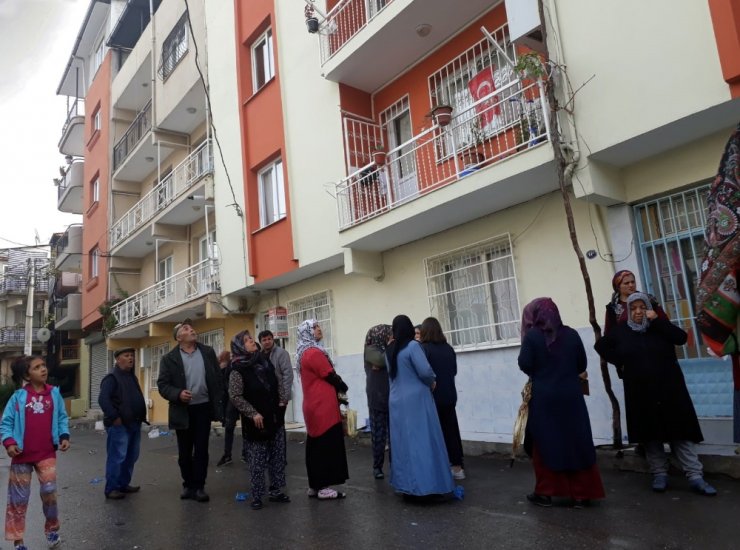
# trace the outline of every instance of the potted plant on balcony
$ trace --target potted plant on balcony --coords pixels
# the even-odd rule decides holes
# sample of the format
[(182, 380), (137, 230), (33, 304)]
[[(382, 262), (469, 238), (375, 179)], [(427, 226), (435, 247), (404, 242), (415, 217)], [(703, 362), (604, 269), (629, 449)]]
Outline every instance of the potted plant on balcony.
[(307, 4), (304, 9), (304, 14), (306, 18), (306, 22), (307, 28), (309, 33), (313, 34), (318, 32), (319, 28), (319, 23), (318, 19), (315, 15), (313, 5)]
[(376, 143), (372, 149), (372, 154), (374, 163), (379, 167), (382, 167), (386, 162), (387, 154), (385, 148), (382, 143)]
[(440, 127), (444, 127), (450, 124), (452, 117), (453, 107), (447, 104), (438, 104), (433, 107), (430, 113), (435, 123)]
[(478, 169), (480, 164), (485, 161), (484, 146), (486, 139), (486, 134), (477, 118), (469, 123), (469, 141), (460, 152), (459, 156), (463, 167), (463, 173), (465, 174)]

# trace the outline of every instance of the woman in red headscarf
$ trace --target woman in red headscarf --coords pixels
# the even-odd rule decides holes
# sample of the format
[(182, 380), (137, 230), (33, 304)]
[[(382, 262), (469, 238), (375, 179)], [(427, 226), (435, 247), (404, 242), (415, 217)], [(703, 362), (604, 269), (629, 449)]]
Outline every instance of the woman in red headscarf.
[[(636, 280), (634, 274), (628, 270), (620, 270), (614, 276), (612, 280), (613, 293), (611, 301), (606, 305), (606, 313), (604, 329), (604, 335), (608, 335), (615, 326), (619, 323), (627, 322), (628, 314), (626, 305), (628, 297), (637, 291), (636, 284)], [(648, 295), (653, 309), (660, 319), (670, 320), (668, 316), (658, 303), (657, 299), (651, 295)]]
[(591, 500), (604, 498), (605, 494), (597, 465), (589, 417), (579, 378), (587, 369), (587, 360), (585, 350), (577, 331), (562, 324), (557, 305), (549, 298), (539, 298), (526, 305), (522, 315), (522, 344), (518, 361), (521, 370), (531, 377), (532, 389), (524, 446), (532, 458), (536, 479), (535, 491), (526, 498), (538, 506), (552, 506), (552, 496), (570, 498), (577, 508)]

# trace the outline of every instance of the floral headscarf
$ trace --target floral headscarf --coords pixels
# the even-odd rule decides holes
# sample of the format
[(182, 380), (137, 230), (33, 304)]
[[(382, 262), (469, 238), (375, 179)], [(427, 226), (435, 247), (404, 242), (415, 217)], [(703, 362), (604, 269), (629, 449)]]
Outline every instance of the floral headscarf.
[(297, 368), (300, 373), (301, 367), (301, 357), (309, 348), (316, 348), (322, 352), (333, 367), (333, 364), (323, 345), (315, 339), (313, 332), (314, 327), (319, 324), (316, 319), (309, 319), (300, 323), (297, 329), (296, 362)]
[(392, 326), (385, 324), (380, 324), (370, 328), (367, 333), (365, 341), (365, 346), (376, 346), (381, 352), (385, 352), (388, 344), (388, 341), (392, 335)]
[(636, 301), (642, 301), (645, 305), (647, 310), (654, 310), (648, 295), (640, 292), (635, 292), (628, 297), (627, 302), (627, 325), (633, 330), (637, 332), (645, 332), (649, 326), (649, 320), (646, 314), (643, 318), (642, 322), (639, 324), (633, 321), (629, 313), (630, 305)]
[(523, 340), (526, 333), (532, 328), (539, 328), (544, 334), (548, 349), (555, 342), (559, 329), (563, 324), (557, 306), (551, 298), (545, 297), (535, 299), (524, 308), (522, 315), (521, 338)]

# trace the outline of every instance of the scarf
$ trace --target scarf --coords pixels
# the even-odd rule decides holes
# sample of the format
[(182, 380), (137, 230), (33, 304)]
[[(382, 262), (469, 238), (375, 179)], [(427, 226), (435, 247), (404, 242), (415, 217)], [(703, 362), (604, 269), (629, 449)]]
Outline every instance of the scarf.
[(544, 334), (547, 347), (550, 348), (557, 338), (558, 331), (563, 325), (557, 306), (551, 298), (545, 297), (535, 299), (526, 305), (522, 313), (521, 337), (522, 342), (526, 333), (532, 328), (539, 328)]
[(259, 343), (255, 352), (248, 352), (244, 345), (244, 337), (250, 334), (248, 330), (243, 330), (235, 335), (231, 341), (231, 367), (244, 377), (244, 370), (250, 368), (254, 369), (260, 381), (268, 390), (271, 386), (268, 376), (268, 371), (271, 367), (270, 363), (261, 356)]
[(638, 323), (634, 322), (629, 312), (631, 304), (636, 301), (641, 301), (645, 304), (646, 310), (654, 310), (648, 295), (640, 292), (635, 292), (628, 297), (627, 302), (627, 325), (634, 331), (644, 333), (649, 326), (649, 322), (647, 315), (643, 316), (642, 322)]
[(316, 340), (313, 333), (313, 329), (319, 322), (315, 319), (309, 319), (300, 323), (297, 328), (296, 361), (297, 369), (300, 374), (301, 368), (301, 359), (303, 355), (308, 349), (315, 348), (322, 352), (333, 367), (333, 363), (326, 350), (321, 343)]
[(370, 328), (366, 336), (365, 343), (366, 346), (374, 346), (384, 353), (388, 345), (388, 341), (392, 334), (392, 326), (385, 324), (380, 324)]

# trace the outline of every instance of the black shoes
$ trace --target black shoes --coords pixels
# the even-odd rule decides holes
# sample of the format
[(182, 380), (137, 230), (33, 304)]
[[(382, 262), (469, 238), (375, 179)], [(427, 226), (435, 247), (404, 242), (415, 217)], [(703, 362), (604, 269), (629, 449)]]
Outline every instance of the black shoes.
[(375, 468), (374, 471), (374, 478), (377, 479), (384, 479), (384, 474), (381, 468)]
[(526, 496), (527, 500), (534, 504), (538, 506), (545, 507), (552, 507), (552, 501), (551, 497), (543, 495), (539, 495), (535, 493), (531, 493)]
[(182, 500), (195, 499), (195, 490), (188, 488), (184, 488), (180, 496), (181, 501)]
[(225, 453), (217, 463), (216, 466), (220, 467), (231, 464), (233, 461), (231, 455), (226, 455)]
[(126, 495), (125, 492), (120, 491), (116, 490), (109, 491), (111, 492), (105, 494), (106, 499), (119, 500), (123, 499)]
[(289, 496), (282, 492), (278, 491), (271, 491), (268, 498), (270, 502), (287, 503), (291, 501)]
[(258, 499), (254, 499), (250, 506), (253, 510), (259, 510), (263, 508), (263, 506), (262, 501)]
[(140, 486), (135, 486), (129, 485), (124, 488), (120, 491), (127, 494), (136, 493), (140, 491)]
[(196, 489), (195, 493), (193, 498), (198, 502), (208, 502), (210, 499), (209, 495), (202, 489)]

